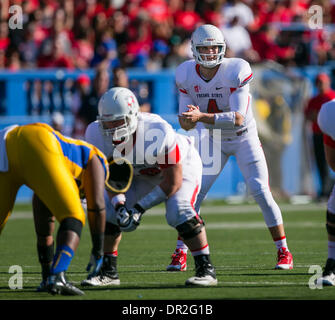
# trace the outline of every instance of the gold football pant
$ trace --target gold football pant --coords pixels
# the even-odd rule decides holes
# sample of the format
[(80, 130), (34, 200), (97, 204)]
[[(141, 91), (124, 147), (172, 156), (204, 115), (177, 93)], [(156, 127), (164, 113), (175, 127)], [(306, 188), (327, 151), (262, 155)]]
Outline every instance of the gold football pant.
[(78, 189), (72, 174), (66, 162), (60, 146), (55, 136), (45, 128), (35, 124), (31, 125), (21, 126), (17, 127), (8, 133), (6, 141), (9, 168), (9, 172), (0, 172), (0, 193), (1, 197), (0, 206), (0, 233), (3, 228), (13, 208), (18, 189), (24, 184), (31, 188), (45, 204), (60, 223), (65, 218), (71, 217), (79, 220), (85, 225), (85, 214), (81, 205)]

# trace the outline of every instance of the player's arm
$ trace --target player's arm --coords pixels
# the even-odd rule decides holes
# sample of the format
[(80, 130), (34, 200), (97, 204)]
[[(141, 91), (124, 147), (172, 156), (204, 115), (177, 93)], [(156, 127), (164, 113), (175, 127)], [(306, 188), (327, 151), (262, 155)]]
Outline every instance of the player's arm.
[(162, 171), (162, 176), (163, 178), (160, 184), (155, 187), (147, 194), (143, 197), (128, 211), (128, 215), (122, 215), (118, 221), (122, 231), (130, 232), (136, 229), (140, 222), (141, 218), (145, 211), (159, 204), (167, 199), (177, 192), (182, 187), (182, 166), (180, 160), (180, 153), (178, 145), (176, 142), (174, 134), (170, 134), (167, 130), (165, 143), (162, 147), (157, 158), (158, 163)]
[(185, 118), (182, 114), (189, 109), (189, 106), (193, 106), (193, 102), (192, 100), (185, 89), (183, 89), (179, 84), (179, 96), (178, 100), (179, 108), (179, 113), (178, 118), (181, 128), (187, 131), (192, 129), (196, 126), (196, 122), (192, 122)]
[(85, 195), (87, 202), (87, 213), (91, 236), (93, 247), (92, 251), (92, 255), (97, 258), (102, 257), (106, 216), (104, 193), (105, 183), (105, 171), (101, 162), (98, 157), (94, 154), (89, 162), (88, 161), (87, 169), (84, 176), (84, 189)]
[(325, 145), (325, 151), (326, 159), (328, 164), (334, 172), (335, 170), (335, 148)]
[(333, 140), (330, 136), (326, 135), (323, 136), (324, 142), (324, 147), (326, 160), (328, 164), (333, 171), (335, 171), (335, 140)]
[(184, 120), (194, 124), (198, 122), (202, 122), (207, 124), (216, 125), (220, 128), (233, 128), (236, 126), (241, 126), (244, 120), (244, 116), (240, 113), (236, 111), (216, 113), (209, 113), (201, 112), (198, 107), (192, 105), (188, 106), (188, 111), (181, 114)]
[(142, 215), (146, 212), (145, 211), (155, 206), (164, 201), (176, 193), (180, 188), (182, 184), (182, 166), (179, 162), (175, 164), (170, 166), (165, 167), (162, 171), (163, 178), (162, 182), (158, 185), (150, 192), (138, 201), (132, 208), (127, 211), (123, 210), (119, 212), (117, 217), (119, 226), (122, 231), (127, 232), (134, 231), (140, 223)]

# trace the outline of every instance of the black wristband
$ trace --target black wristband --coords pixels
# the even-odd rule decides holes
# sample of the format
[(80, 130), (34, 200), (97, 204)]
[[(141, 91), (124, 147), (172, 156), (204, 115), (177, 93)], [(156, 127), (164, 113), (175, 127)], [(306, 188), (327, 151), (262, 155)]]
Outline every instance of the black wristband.
[(124, 207), (126, 206), (122, 203), (118, 203), (115, 207), (116, 212), (119, 208)]
[(101, 233), (97, 234), (92, 234), (92, 245), (93, 243), (92, 254), (96, 257), (101, 257), (103, 254), (104, 237), (104, 233)]
[(135, 209), (139, 211), (139, 212), (143, 214), (145, 211), (137, 202), (134, 206)]

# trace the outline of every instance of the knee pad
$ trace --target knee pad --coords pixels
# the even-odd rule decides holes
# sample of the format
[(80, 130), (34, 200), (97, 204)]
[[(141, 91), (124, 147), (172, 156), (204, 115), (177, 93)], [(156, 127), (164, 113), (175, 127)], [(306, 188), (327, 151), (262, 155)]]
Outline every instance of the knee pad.
[(66, 218), (61, 221), (60, 226), (58, 232), (68, 231), (72, 231), (76, 233), (79, 237), (80, 238), (83, 225), (81, 221), (75, 218), (69, 217), (71, 218)]
[(106, 222), (105, 231), (105, 235), (116, 237), (120, 235), (121, 234), (121, 230), (120, 230), (119, 226), (116, 225), (112, 223), (108, 222)]
[(331, 213), (327, 210), (326, 219), (327, 220), (326, 227), (327, 231), (329, 235), (335, 236), (335, 226), (329, 225), (328, 222), (333, 223), (331, 224), (335, 224), (335, 214)]
[(191, 239), (192, 238), (199, 234), (204, 225), (204, 223), (200, 216), (196, 217), (194, 217), (187, 221), (177, 226), (176, 228), (178, 232), (180, 237), (181, 237), (185, 240)]

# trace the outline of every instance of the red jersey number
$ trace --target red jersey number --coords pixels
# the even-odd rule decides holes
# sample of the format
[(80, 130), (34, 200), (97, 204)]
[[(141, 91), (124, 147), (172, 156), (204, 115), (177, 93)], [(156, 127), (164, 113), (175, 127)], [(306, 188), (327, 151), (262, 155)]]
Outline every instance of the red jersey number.
[(218, 107), (215, 99), (209, 99), (208, 103), (207, 112), (210, 113), (219, 113), (223, 111), (218, 108)]

